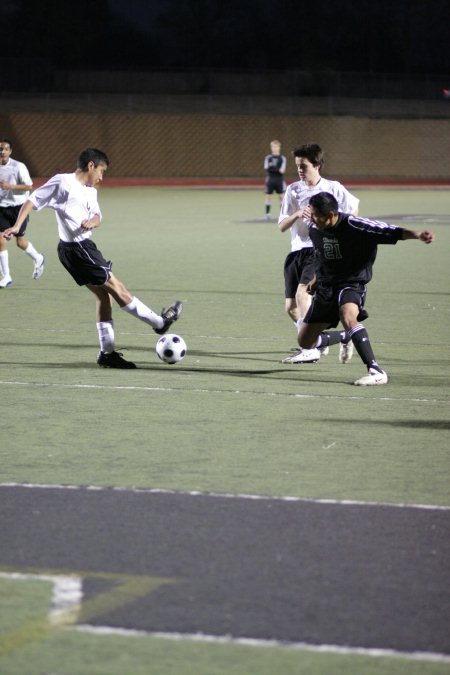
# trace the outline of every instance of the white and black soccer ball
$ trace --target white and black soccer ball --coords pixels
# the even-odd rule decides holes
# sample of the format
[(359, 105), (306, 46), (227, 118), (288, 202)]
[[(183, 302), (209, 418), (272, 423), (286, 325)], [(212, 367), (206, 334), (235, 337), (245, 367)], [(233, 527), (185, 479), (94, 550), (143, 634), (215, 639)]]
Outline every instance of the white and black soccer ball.
[(170, 334), (170, 333), (160, 337), (156, 345), (156, 353), (161, 360), (168, 364), (174, 364), (180, 362), (185, 356), (187, 349), (186, 344), (183, 338), (176, 334)]

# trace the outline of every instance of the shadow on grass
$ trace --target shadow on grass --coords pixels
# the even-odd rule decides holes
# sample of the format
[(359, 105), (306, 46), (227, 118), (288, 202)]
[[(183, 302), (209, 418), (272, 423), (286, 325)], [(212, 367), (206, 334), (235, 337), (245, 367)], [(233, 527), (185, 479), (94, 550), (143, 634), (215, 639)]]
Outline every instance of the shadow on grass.
[[(270, 351), (237, 351), (225, 353), (216, 351), (192, 350), (188, 348), (188, 357), (195, 357), (242, 360), (242, 359), (254, 361), (267, 361), (281, 363), (281, 358), (287, 354), (278, 350)], [(67, 350), (73, 351), (82, 349), (84, 350), (92, 348), (93, 352), (98, 353), (98, 346), (73, 343), (38, 342), (40, 343), (33, 343), (33, 350), (41, 348), (49, 348)], [(129, 347), (121, 346), (116, 346), (116, 351), (123, 353), (125, 357), (131, 357), (131, 352), (140, 352), (150, 354), (154, 354), (154, 347), (151, 345), (134, 345)], [(2, 347), (11, 346), (29, 349), (29, 343), (25, 342), (21, 343), (17, 341), (11, 342), (2, 342)], [(309, 366), (315, 364), (293, 364), (297, 367), (302, 366)], [(0, 361), (0, 364), (12, 364), (12, 361)], [(16, 363), (13, 365), (24, 365), (26, 364)]]
[[(124, 370), (99, 367), (93, 358), (93, 361), (49, 362), (34, 363), (30, 362), (8, 362), (4, 364), (13, 367), (20, 367), (35, 370), (45, 370), (54, 369), (60, 371), (64, 370), (93, 371), (104, 374), (109, 373), (117, 377), (118, 371), (130, 378), (140, 372), (164, 373), (166, 377), (198, 375), (210, 374), (219, 377), (226, 377), (248, 379), (266, 379), (271, 382), (278, 382), (291, 383), (296, 381), (302, 385), (306, 383), (313, 385), (330, 384), (353, 385), (351, 381), (331, 378), (322, 371), (322, 375), (318, 372), (316, 364), (302, 364), (295, 366), (289, 366), (263, 369), (226, 368), (203, 366), (188, 366), (184, 363), (171, 365), (160, 362), (144, 364), (137, 362), (137, 369)], [(142, 382), (137, 383), (130, 379), (130, 385), (141, 386)], [(22, 374), (18, 379), (24, 379)]]
[(335, 418), (335, 419), (326, 417), (326, 422), (336, 424), (340, 423), (367, 426), (371, 425), (382, 426), (389, 426), (399, 428), (421, 429), (428, 430), (439, 430), (446, 431), (450, 429), (450, 421), (446, 420), (391, 420), (355, 419)]

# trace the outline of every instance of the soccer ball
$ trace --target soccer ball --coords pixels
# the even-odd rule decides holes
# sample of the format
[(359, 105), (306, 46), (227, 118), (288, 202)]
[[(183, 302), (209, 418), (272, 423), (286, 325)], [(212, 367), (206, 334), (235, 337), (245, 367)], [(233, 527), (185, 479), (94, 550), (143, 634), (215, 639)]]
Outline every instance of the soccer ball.
[(161, 360), (168, 364), (174, 364), (180, 362), (185, 356), (187, 349), (184, 339), (178, 335), (174, 334), (166, 334), (159, 338), (156, 345), (156, 353)]

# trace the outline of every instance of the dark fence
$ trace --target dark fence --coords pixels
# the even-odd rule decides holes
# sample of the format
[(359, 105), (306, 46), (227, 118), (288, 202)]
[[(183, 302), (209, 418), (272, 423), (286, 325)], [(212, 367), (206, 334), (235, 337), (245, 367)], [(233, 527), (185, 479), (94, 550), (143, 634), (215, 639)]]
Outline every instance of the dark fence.
[(131, 94), (263, 96), (395, 99), (443, 100), (444, 90), (450, 87), (450, 78), (439, 75), (388, 74), (323, 70), (314, 71), (301, 69), (252, 71), (186, 70), (173, 71), (92, 69), (88, 70), (60, 70), (46, 59), (6, 59), (2, 61), (0, 80), (0, 92), (96, 93)]

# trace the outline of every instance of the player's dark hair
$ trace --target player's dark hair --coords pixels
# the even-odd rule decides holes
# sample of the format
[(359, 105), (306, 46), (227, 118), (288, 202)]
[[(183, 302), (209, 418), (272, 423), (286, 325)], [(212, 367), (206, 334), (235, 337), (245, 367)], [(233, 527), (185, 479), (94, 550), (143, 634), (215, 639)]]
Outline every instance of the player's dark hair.
[(10, 139), (6, 138), (2, 138), (0, 141), (2, 143), (7, 143), (10, 147), (11, 150), (12, 148), (12, 141)]
[(324, 153), (321, 147), (318, 144), (313, 143), (309, 144), (305, 144), (301, 146), (294, 149), (293, 154), (294, 157), (303, 157), (307, 159), (315, 167), (322, 168), (324, 164)]
[(108, 166), (110, 162), (106, 154), (102, 151), (95, 148), (86, 148), (80, 155), (78, 159), (77, 166), (78, 169), (85, 170), (87, 169), (89, 162), (93, 162), (95, 167), (102, 163)]
[(313, 207), (316, 213), (326, 218), (328, 218), (332, 212), (337, 214), (339, 211), (339, 206), (337, 201), (333, 195), (327, 192), (321, 192), (311, 197), (309, 201), (309, 205)]

